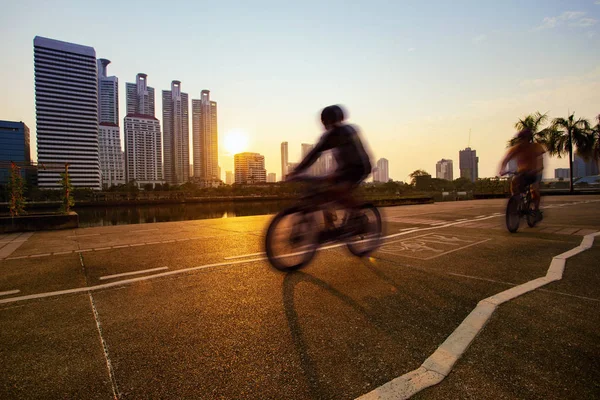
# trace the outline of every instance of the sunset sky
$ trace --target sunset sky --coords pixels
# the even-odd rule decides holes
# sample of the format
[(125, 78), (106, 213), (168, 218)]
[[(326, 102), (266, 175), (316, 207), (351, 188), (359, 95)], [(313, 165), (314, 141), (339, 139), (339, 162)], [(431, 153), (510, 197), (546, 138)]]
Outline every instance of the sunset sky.
[[(92, 2), (70, 1), (2, 1), (0, 76), (0, 119), (23, 121), (32, 129), (32, 149), (35, 153), (35, 123), (33, 53), (33, 38), (37, 35), (94, 47), (98, 57), (110, 59), (109, 74), (119, 77), (121, 121), (125, 114), (125, 82), (134, 82), (137, 72), (148, 73), (148, 84), (156, 89), (156, 116), (162, 117), (161, 91), (170, 89), (171, 80), (181, 80), (183, 91), (198, 99), (202, 89), (210, 89), (212, 99), (218, 102), (219, 137), (235, 132), (248, 135), (247, 150), (265, 154), (267, 171), (280, 175), (280, 142), (289, 141), (291, 162), (299, 159), (301, 143), (313, 143), (322, 132), (317, 119), (321, 108), (334, 102), (346, 105), (351, 121), (361, 129), (375, 159), (388, 158), (391, 178), (404, 181), (414, 169), (423, 169), (435, 175), (435, 162), (442, 158), (454, 159), (454, 177), (458, 177), (458, 151), (470, 144), (480, 157), (479, 177), (494, 176), (517, 118), (536, 111), (548, 112), (551, 117), (566, 116), (569, 111), (592, 120), (600, 113), (600, 0), (542, 1), (316, 1), (113, 1)], [(232, 158), (221, 145), (220, 163), (223, 175), (233, 168)], [(553, 176), (553, 168), (567, 166), (565, 159), (548, 161), (545, 176)]]

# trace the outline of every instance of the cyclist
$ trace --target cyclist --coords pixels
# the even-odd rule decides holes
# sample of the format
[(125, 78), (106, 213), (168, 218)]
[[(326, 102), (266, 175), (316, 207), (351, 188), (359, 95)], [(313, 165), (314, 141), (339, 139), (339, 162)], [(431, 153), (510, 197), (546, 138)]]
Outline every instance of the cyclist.
[(517, 133), (517, 143), (509, 149), (501, 164), (500, 175), (507, 173), (506, 166), (510, 160), (515, 159), (517, 164), (517, 169), (516, 174), (511, 183), (511, 195), (519, 194), (526, 185), (530, 185), (530, 190), (532, 195), (532, 199), (537, 215), (541, 220), (541, 213), (539, 212), (540, 202), (540, 195), (539, 184), (541, 181), (543, 169), (543, 156), (545, 149), (541, 144), (533, 142), (533, 136), (532, 131), (526, 128)]
[[(345, 117), (343, 109), (338, 105), (332, 105), (322, 109), (321, 120), (326, 130), (316, 145), (286, 178), (290, 179), (306, 171), (312, 164), (316, 162), (322, 152), (332, 150), (336, 164), (336, 170), (330, 175), (321, 177), (319, 183), (328, 185), (327, 192), (333, 200), (350, 210), (356, 209), (358, 204), (351, 195), (358, 186), (371, 172), (371, 165), (370, 158), (362, 142), (356, 129), (349, 125), (344, 123)], [(336, 217), (333, 212), (327, 210), (323, 213), (327, 230), (333, 230)]]

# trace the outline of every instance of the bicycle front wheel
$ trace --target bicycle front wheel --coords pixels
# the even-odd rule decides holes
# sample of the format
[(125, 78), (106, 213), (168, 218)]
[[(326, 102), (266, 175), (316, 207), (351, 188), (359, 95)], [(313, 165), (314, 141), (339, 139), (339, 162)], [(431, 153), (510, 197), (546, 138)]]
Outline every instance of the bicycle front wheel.
[(308, 213), (296, 207), (292, 207), (282, 211), (275, 216), (268, 227), (265, 239), (265, 248), (267, 256), (272, 266), (282, 271), (289, 271), (298, 269), (307, 265), (313, 258), (318, 246), (318, 237), (319, 233), (316, 221), (312, 213)]
[(520, 216), (519, 204), (520, 198), (516, 195), (510, 197), (507, 204), (506, 211), (506, 226), (509, 232), (514, 233), (518, 230), (520, 222), (521, 214)]
[(356, 234), (347, 240), (347, 249), (353, 254), (359, 257), (363, 257), (368, 255), (374, 251), (380, 246), (382, 238), (382, 225), (380, 213), (376, 207), (370, 204), (363, 204), (355, 214), (355, 221), (350, 221), (350, 223), (355, 223)]

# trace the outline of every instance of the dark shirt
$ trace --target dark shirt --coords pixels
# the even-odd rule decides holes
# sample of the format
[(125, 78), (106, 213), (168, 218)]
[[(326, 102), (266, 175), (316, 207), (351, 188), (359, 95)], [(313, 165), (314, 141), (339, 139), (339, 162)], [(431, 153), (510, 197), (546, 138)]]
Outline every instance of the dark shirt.
[(341, 179), (349, 180), (358, 183), (365, 179), (371, 172), (371, 164), (367, 153), (356, 130), (351, 125), (340, 125), (324, 133), (317, 144), (298, 165), (295, 171), (299, 173), (311, 166), (319, 157), (321, 153), (328, 150), (332, 150), (337, 165), (336, 174)]

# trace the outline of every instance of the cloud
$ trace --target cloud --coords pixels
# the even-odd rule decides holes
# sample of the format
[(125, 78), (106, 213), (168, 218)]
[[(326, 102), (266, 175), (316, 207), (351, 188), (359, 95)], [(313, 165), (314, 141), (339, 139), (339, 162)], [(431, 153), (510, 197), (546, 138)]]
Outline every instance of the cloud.
[(414, 52), (416, 49), (413, 47), (411, 47), (406, 51), (410, 52)]
[(484, 42), (487, 38), (488, 37), (484, 34), (479, 34), (481, 35), (478, 35), (472, 39), (473, 43), (478, 44)]
[(593, 18), (585, 17), (586, 13), (581, 11), (567, 11), (557, 16), (549, 17), (545, 17), (542, 22), (543, 23), (534, 29), (535, 30), (552, 29), (565, 24), (569, 26), (580, 27), (588, 27), (593, 25), (598, 21)]

